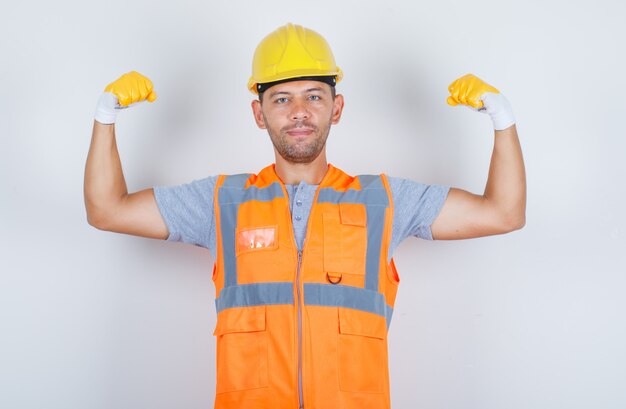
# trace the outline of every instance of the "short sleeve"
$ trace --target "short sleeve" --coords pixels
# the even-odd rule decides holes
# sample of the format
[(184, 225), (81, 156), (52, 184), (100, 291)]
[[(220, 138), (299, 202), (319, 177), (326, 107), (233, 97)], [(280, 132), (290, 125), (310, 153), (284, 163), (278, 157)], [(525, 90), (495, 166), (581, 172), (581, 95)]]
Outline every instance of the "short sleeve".
[(431, 226), (443, 206), (449, 191), (449, 187), (440, 185), (430, 185), (418, 183), (407, 179), (388, 177), (391, 192), (394, 205), (394, 213), (391, 244), (389, 253), (390, 255), (405, 238), (413, 236), (428, 240), (432, 240)]
[(158, 186), (154, 188), (156, 202), (170, 234), (167, 240), (187, 243), (206, 248), (215, 256), (216, 239), (215, 234), (215, 220), (213, 199), (217, 176), (211, 176), (200, 180), (195, 180), (190, 183), (171, 187)]

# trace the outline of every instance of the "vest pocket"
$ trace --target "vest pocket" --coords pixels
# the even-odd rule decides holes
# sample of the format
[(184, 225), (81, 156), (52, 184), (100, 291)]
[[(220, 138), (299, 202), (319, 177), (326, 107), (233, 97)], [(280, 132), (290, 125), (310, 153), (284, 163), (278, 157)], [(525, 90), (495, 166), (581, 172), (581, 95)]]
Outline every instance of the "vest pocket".
[(385, 385), (384, 381), (387, 370), (386, 347), (386, 326), (384, 318), (370, 313), (355, 310), (339, 308), (338, 362), (339, 376), (339, 385), (341, 390), (352, 392), (370, 392), (383, 393)]
[(278, 226), (268, 226), (264, 227), (237, 229), (236, 234), (236, 256), (248, 251), (271, 250), (275, 250), (278, 246), (278, 240), (277, 236)]
[(218, 321), (214, 333), (217, 337), (217, 378), (216, 393), (220, 393), (264, 387), (268, 386), (268, 338), (265, 326), (265, 306), (257, 306), (255, 307), (240, 307), (223, 310), (218, 316)]
[(340, 203), (336, 212), (327, 212), (323, 214), (324, 263), (325, 272), (343, 273), (364, 276), (365, 272), (366, 249), (367, 243), (366, 210), (364, 206), (360, 204)]

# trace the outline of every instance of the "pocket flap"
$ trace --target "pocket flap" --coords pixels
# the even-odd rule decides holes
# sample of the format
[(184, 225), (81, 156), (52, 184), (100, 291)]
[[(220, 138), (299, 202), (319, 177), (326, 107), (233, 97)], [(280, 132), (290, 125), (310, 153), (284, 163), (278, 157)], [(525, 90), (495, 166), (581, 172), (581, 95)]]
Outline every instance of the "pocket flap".
[(360, 226), (365, 227), (367, 218), (366, 212), (366, 208), (363, 204), (345, 203), (339, 203), (340, 216), (340, 220), (341, 224), (346, 225)]
[(385, 318), (376, 314), (347, 308), (339, 308), (339, 330), (341, 334), (357, 335), (381, 339), (385, 339), (387, 330)]
[(216, 327), (213, 335), (221, 335), (229, 333), (251, 332), (264, 331), (266, 321), (265, 316), (265, 306), (256, 306), (252, 307), (243, 307), (229, 308), (222, 311), (218, 314)]

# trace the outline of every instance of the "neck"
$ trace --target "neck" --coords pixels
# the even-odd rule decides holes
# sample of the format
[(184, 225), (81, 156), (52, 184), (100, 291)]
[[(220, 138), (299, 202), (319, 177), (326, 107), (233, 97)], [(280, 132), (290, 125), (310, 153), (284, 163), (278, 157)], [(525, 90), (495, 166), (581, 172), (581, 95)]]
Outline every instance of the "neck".
[(302, 181), (313, 186), (319, 184), (325, 175), (328, 169), (328, 165), (325, 153), (323, 150), (318, 157), (312, 162), (304, 164), (287, 162), (280, 155), (276, 154), (275, 172), (284, 184), (298, 184)]

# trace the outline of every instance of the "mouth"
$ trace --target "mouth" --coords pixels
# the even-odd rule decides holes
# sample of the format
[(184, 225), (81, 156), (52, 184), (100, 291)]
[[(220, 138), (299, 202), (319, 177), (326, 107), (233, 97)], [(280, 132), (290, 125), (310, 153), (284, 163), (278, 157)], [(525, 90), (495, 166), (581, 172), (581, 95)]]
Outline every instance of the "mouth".
[(297, 137), (298, 136), (307, 136), (313, 133), (313, 129), (307, 128), (296, 128), (286, 131), (287, 134), (291, 136)]

